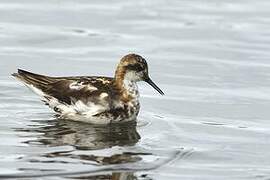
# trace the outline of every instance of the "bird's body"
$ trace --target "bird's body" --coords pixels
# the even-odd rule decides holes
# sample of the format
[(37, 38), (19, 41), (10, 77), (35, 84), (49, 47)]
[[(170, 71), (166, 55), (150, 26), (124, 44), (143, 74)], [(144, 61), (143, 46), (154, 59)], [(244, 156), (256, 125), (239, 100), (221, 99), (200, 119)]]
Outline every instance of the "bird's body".
[[(136, 120), (140, 108), (139, 99), (139, 94), (136, 82), (142, 80), (144, 77), (154, 88), (158, 88), (150, 79), (148, 76), (148, 71), (146, 62), (140, 55), (131, 54), (123, 57), (118, 66), (114, 77), (83, 76), (65, 77), (53, 77), (36, 74), (19, 69), (18, 72), (12, 75), (21, 81), (34, 92), (40, 96), (45, 103), (57, 113), (60, 118), (68, 119), (96, 124), (107, 124), (117, 122), (122, 122)], [(163, 92), (159, 89), (156, 89), (161, 93)]]

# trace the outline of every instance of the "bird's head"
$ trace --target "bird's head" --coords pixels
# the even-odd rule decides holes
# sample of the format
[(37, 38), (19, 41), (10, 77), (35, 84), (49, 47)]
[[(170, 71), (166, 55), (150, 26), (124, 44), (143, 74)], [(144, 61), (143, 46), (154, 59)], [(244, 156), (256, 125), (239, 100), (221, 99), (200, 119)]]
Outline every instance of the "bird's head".
[(117, 69), (115, 74), (115, 78), (119, 80), (126, 81), (136, 82), (140, 81), (144, 81), (148, 83), (162, 95), (164, 95), (164, 94), (160, 88), (150, 79), (148, 71), (148, 67), (147, 63), (145, 59), (139, 55), (135, 54), (128, 54), (121, 59), (119, 65), (118, 63)]

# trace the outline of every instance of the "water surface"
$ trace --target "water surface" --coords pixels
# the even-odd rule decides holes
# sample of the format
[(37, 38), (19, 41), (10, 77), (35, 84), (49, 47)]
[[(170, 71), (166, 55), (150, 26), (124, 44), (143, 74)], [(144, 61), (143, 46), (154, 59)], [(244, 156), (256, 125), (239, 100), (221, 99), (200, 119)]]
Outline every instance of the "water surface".
[[(150, 1), (137, 0), (127, 1), (114, 0), (109, 2), (93, 1), (52, 0), (48, 1), (26, 0), (17, 0), (11, 1), (1, 0), (0, 8), (0, 122), (0, 178), (52, 179), (189, 179), (269, 179), (270, 169), (269, 120), (270, 88), (270, 48), (269, 44), (270, 40), (270, 2), (265, 0), (211, 1), (164, 0)], [(131, 52), (135, 52), (145, 57), (149, 64), (151, 78), (165, 91), (165, 96), (161, 96), (145, 83), (139, 83), (142, 107), (137, 124), (131, 123), (107, 127), (97, 127), (81, 123), (56, 120), (52, 111), (45, 107), (34, 94), (10, 76), (18, 68), (24, 69), (43, 74), (59, 76), (76, 75), (100, 75), (113, 76), (115, 67), (120, 57)]]

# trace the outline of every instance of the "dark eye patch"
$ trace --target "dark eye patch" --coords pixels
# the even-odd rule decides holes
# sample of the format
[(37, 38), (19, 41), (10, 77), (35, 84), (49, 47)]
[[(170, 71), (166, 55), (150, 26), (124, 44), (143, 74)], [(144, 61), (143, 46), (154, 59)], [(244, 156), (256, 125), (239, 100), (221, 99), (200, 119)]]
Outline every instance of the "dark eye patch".
[(127, 69), (136, 71), (140, 71), (144, 70), (144, 67), (142, 65), (138, 64), (131, 64), (133, 65), (129, 65), (128, 64)]

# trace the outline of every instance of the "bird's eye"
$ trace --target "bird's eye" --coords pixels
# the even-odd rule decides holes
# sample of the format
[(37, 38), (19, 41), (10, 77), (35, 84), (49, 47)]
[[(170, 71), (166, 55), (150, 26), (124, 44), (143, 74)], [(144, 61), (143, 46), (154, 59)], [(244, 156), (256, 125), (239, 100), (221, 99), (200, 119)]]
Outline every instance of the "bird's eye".
[(139, 71), (143, 71), (144, 69), (144, 67), (142, 65), (138, 64), (131, 64), (133, 65), (129, 65), (128, 64), (127, 69), (139, 72)]

